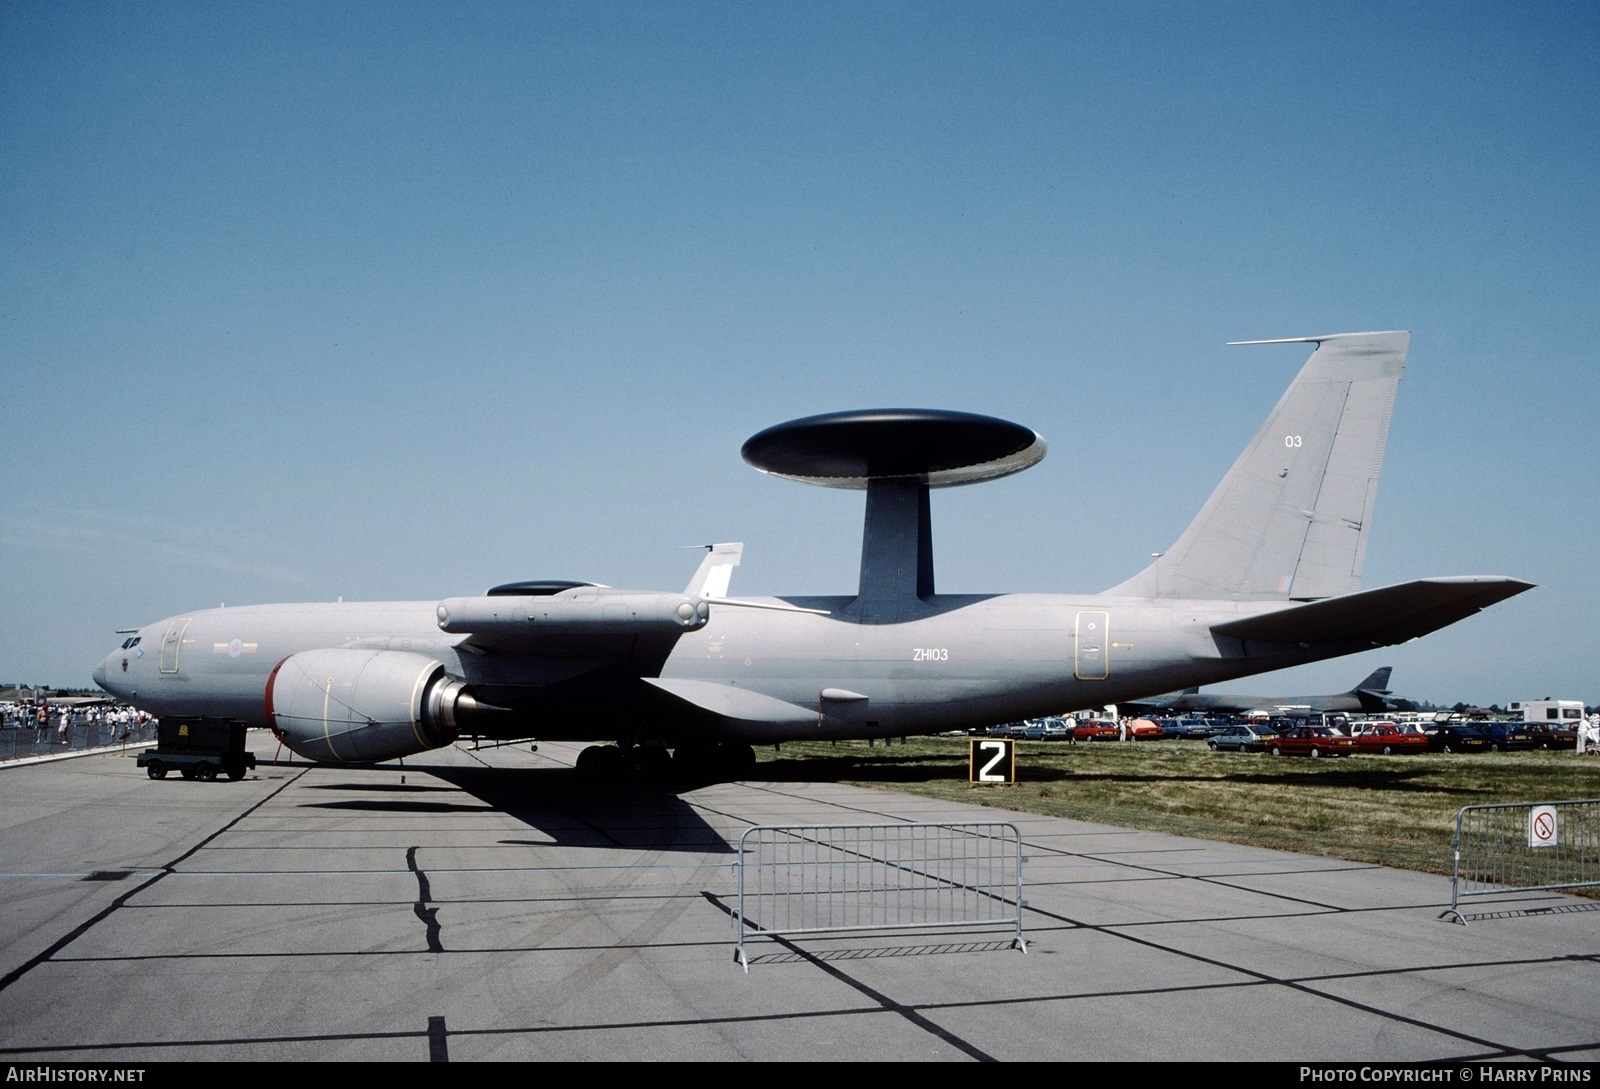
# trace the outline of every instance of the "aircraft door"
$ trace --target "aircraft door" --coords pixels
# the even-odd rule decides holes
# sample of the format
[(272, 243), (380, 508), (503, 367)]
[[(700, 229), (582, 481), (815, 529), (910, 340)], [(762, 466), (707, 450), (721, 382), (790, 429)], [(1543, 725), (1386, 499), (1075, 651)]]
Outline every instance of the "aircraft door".
[(1103, 680), (1109, 677), (1109, 613), (1101, 610), (1080, 610), (1077, 615), (1075, 630), (1074, 675), (1079, 680)]
[(179, 654), (183, 636), (190, 622), (190, 618), (174, 619), (170, 624), (163, 639), (160, 655), (159, 671), (164, 674), (178, 673), (179, 664)]

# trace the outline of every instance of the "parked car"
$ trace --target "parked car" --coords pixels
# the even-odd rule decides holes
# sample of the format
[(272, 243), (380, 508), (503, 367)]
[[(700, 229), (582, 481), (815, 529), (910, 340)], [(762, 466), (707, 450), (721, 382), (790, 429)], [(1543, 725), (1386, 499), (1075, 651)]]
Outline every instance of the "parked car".
[(1264, 752), (1271, 740), (1275, 739), (1277, 735), (1262, 728), (1246, 724), (1238, 724), (1223, 728), (1208, 739), (1207, 744), (1213, 751)]
[(1354, 751), (1360, 753), (1403, 754), (1408, 753), (1415, 754), (1426, 750), (1428, 746), (1427, 738), (1420, 732), (1403, 730), (1392, 722), (1367, 722), (1356, 725), (1352, 738)]
[(1151, 720), (1143, 718), (1123, 719), (1123, 725), (1126, 729), (1128, 740), (1159, 740), (1168, 736), (1160, 725)]
[(1312, 757), (1349, 755), (1354, 751), (1352, 738), (1336, 733), (1332, 728), (1308, 725), (1291, 727), (1269, 743), (1268, 750), (1273, 756), (1288, 755), (1302, 755)]
[(1481, 724), (1477, 728), (1488, 737), (1491, 749), (1495, 751), (1512, 751), (1539, 748), (1540, 741), (1529, 731), (1525, 724), (1518, 722), (1490, 722)]
[(1043, 728), (1043, 740), (1066, 740), (1070, 734), (1070, 730), (1060, 717), (1053, 716), (1030, 720), (1030, 724), (1037, 724)]
[(1087, 741), (1118, 740), (1119, 732), (1115, 724), (1108, 720), (1096, 719), (1078, 720), (1071, 726), (1072, 738), (1077, 741)]
[(1542, 749), (1576, 749), (1577, 731), (1570, 728), (1540, 724), (1527, 724), (1526, 729)]
[(1207, 720), (1198, 718), (1179, 718), (1167, 720), (1162, 726), (1168, 737), (1199, 739), (1207, 739), (1219, 730)]
[(1490, 741), (1483, 733), (1473, 727), (1438, 724), (1425, 729), (1429, 750), (1450, 753), (1487, 751), (1490, 746)]

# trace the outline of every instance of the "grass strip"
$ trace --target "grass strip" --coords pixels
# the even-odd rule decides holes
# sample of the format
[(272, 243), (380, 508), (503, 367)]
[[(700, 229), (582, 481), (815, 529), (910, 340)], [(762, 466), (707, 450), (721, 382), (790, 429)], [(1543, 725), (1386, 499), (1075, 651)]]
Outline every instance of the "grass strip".
[(969, 785), (967, 739), (963, 737), (933, 737), (869, 746), (867, 742), (790, 742), (762, 753), (758, 777), (782, 781), (832, 781), (892, 789), (920, 796), (1449, 875), (1452, 866), (1451, 843), (1457, 811), (1463, 806), (1510, 802), (1540, 802), (1600, 797), (1600, 759), (1567, 751), (1397, 756), (1362, 755), (1317, 759), (1211, 752), (1202, 742), (1173, 740), (1131, 743), (1018, 742), (1016, 785)]

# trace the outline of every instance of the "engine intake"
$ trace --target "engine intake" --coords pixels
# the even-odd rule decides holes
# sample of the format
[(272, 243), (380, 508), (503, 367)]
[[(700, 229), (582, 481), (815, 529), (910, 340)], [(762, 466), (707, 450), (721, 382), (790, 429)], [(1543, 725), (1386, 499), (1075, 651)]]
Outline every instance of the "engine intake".
[(265, 717), (276, 735), (295, 753), (310, 759), (343, 763), (371, 763), (405, 756), (451, 744), (460, 735), (463, 718), (482, 709), (464, 682), (448, 673), (441, 661), (407, 651), (322, 649), (293, 654), (275, 667), (265, 687)]

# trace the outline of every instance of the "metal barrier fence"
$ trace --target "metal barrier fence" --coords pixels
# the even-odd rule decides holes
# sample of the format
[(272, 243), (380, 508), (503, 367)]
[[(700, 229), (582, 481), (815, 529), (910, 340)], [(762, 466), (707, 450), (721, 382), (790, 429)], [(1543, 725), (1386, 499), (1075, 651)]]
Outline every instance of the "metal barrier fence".
[(56, 719), (52, 718), (47, 726), (41, 728), (33, 725), (0, 727), (0, 762), (39, 756), (56, 755), (79, 751), (152, 741), (156, 740), (156, 724), (153, 719), (143, 726), (106, 723), (75, 722), (69, 725), (66, 737), (61, 737)]
[(1463, 807), (1458, 813), (1453, 844), (1454, 854), (1451, 907), (1440, 918), (1452, 917), (1465, 926), (1467, 920), (1460, 910), (1462, 899), (1504, 892), (1566, 889), (1600, 885), (1600, 800), (1571, 800), (1545, 803), (1519, 803)]
[(970, 927), (1005, 925), (1014, 929), (1013, 946), (1027, 952), (1022, 929), (1022, 849), (1018, 827), (1006, 822), (756, 826), (743, 832), (738, 850), (738, 905), (734, 920), (737, 936), (736, 959), (748, 970), (745, 937), (910, 929)]

